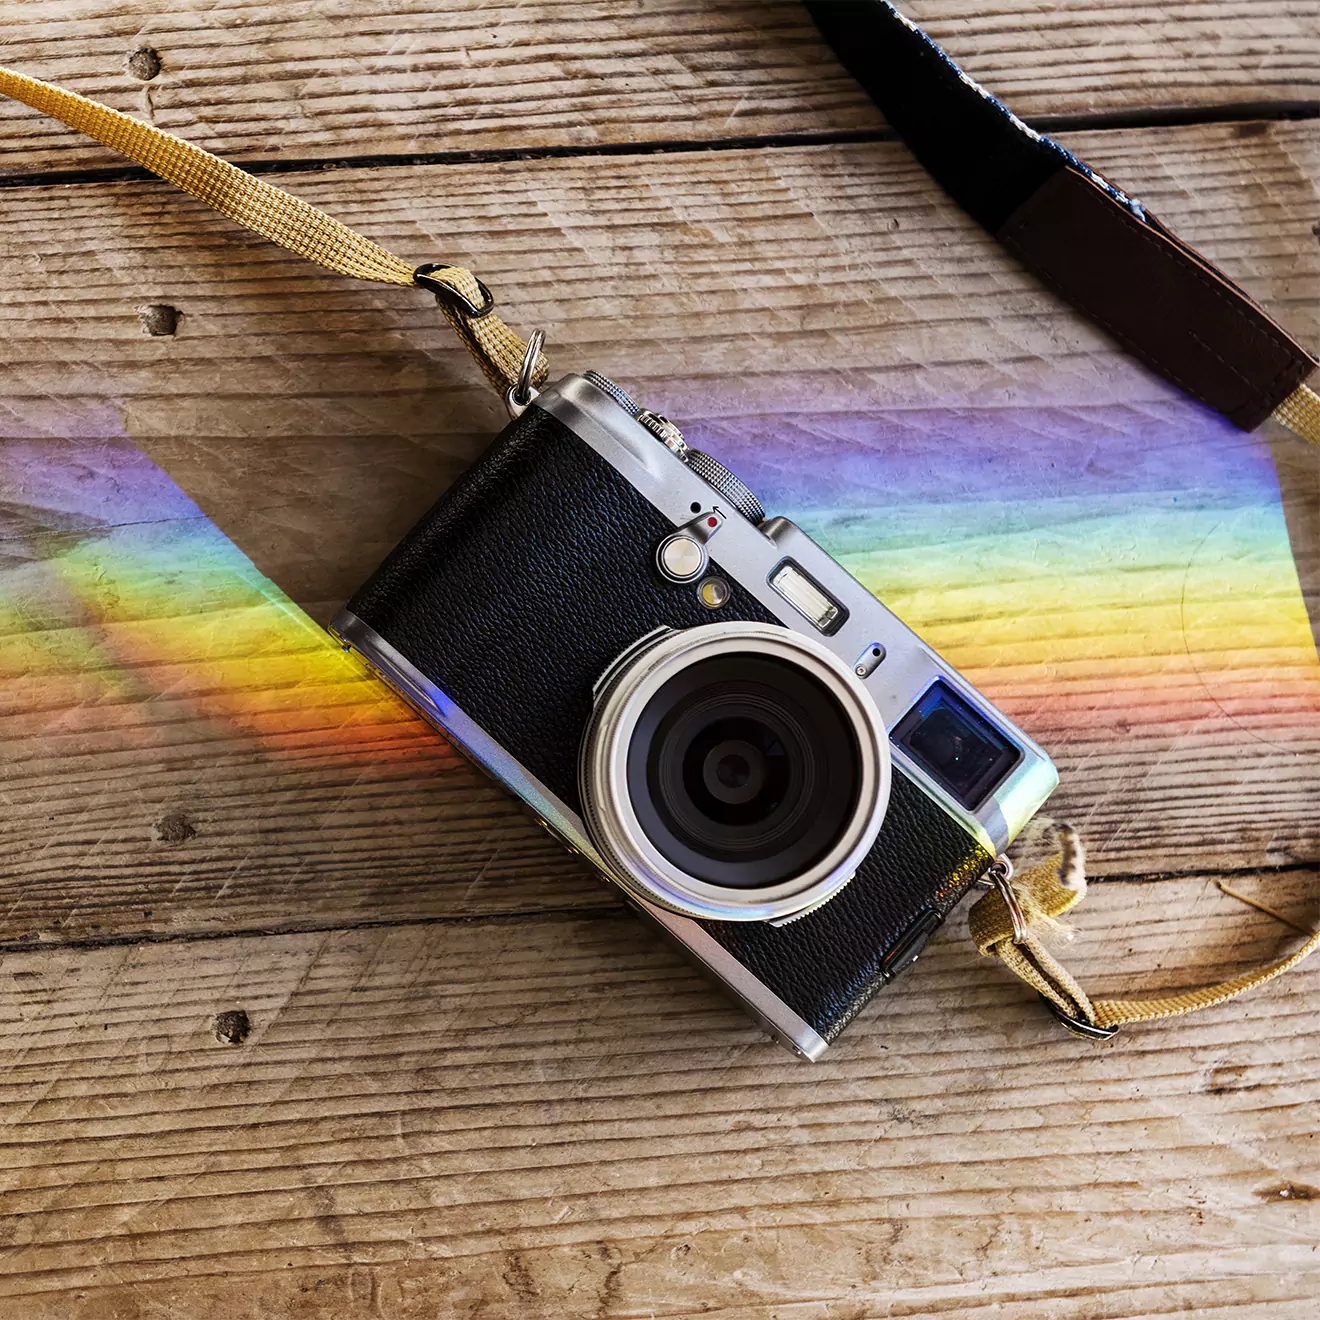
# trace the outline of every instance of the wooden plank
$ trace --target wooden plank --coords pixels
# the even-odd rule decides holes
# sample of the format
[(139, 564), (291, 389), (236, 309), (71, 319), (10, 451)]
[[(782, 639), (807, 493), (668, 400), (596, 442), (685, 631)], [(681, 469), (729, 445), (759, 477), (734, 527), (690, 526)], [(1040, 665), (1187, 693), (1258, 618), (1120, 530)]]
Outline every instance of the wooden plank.
[(1313, 633), (1320, 647), (1320, 469), (1307, 447), (1298, 445), (1291, 436), (1276, 430), (1276, 441), (1272, 448), (1301, 587), (1308, 607)]
[[(0, 444), (0, 492), (27, 490), (17, 518), (0, 517), (0, 796), (4, 802), (1, 941), (114, 939), (134, 930), (154, 934), (367, 924), (454, 915), (615, 905), (606, 888), (547, 840), (507, 796), (476, 772), (291, 605), (152, 463), (126, 443), (86, 443)], [(32, 531), (43, 522), (80, 529)]]
[[(138, 1315), (434, 1317), (691, 1316), (1060, 1316), (1309, 1316), (1315, 1302), (1320, 1171), (1314, 1133), (1317, 966), (1303, 970), (1240, 1003), (1094, 1045), (1063, 1036), (1025, 990), (949, 930), (819, 1066), (791, 1062), (628, 918), (519, 920), (8, 956), (0, 982), (0, 1112), (7, 1172), (0, 1200), (6, 1247), (0, 1282), (6, 1313), (32, 1320)], [(1192, 879), (1164, 884), (1156, 907), (1146, 885), (1108, 884), (1088, 899), (1073, 963), (1088, 983), (1131, 990), (1229, 972), (1280, 948), (1280, 927)], [(1314, 913), (1313, 880), (1295, 878), (1265, 891), (1298, 920)]]
[[(225, 154), (254, 159), (293, 159), (685, 140), (875, 129), (880, 118), (821, 43), (800, 5), (781, 0), (662, 0), (627, 6), (570, 0), (501, 5), (346, 0), (331, 6), (125, 1), (107, 11), (40, 0), (6, 16), (4, 62), (130, 111)], [(1171, 10), (1116, 0), (999, 0), (913, 0), (905, 9), (975, 75), (1023, 116), (1130, 115), (1174, 109), (1302, 104), (1320, 95), (1320, 36), (1310, 7), (1287, 0), (1191, 0)], [(102, 166), (108, 153), (50, 122), (4, 106), (4, 171)]]
[[(391, 698), (349, 668), (278, 588), (324, 617), (421, 507), (479, 451), (498, 415), (428, 308), (301, 269), (161, 191), (134, 187), (0, 192), (0, 336), (0, 1166), (0, 1310), (21, 1320), (125, 1318), (723, 1316), (735, 1320), (917, 1316), (1311, 1320), (1320, 1288), (1315, 966), (1215, 1011), (1088, 1046), (1062, 1035), (1027, 990), (971, 950), (959, 916), (819, 1067), (800, 1066), (763, 1039)], [(560, 365), (612, 370), (793, 513), (1056, 750), (1068, 780), (1056, 810), (1084, 821), (1099, 872), (1179, 877), (1095, 887), (1064, 956), (1090, 990), (1128, 994), (1203, 983), (1273, 957), (1297, 937), (1213, 888), (1225, 870), (1276, 868), (1232, 881), (1304, 926), (1314, 923), (1320, 686), (1286, 538), (1319, 605), (1320, 465), (1298, 443), (1275, 439), (1286, 497), (1280, 510), (1266, 444), (1208, 422), (1059, 309), (943, 204), (899, 149), (873, 146), (299, 176), (290, 183), (417, 256), (468, 255), (529, 324), (546, 324)], [(840, 76), (821, 95), (800, 14), (773, 5), (658, 3), (599, 18), (590, 4), (506, 8), (484, 49), (457, 28), (490, 11), (248, 6), (157, 12), (132, 0), (106, 15), (27, 5), (34, 43), (162, 122), (264, 153), (435, 149), (432, 125), (470, 145), (581, 143), (874, 124)], [(1175, 105), (1315, 93), (1315, 24), (1282, 6), (1183, 5), (1174, 18), (1107, 4), (990, 12), (930, 3), (1049, 112)], [(1314, 127), (1243, 127), (1077, 139), (1311, 342), (1320, 342)], [(134, 94), (114, 70), (139, 41), (160, 45), (164, 71)], [(94, 163), (54, 137), (26, 140), (10, 161)], [(157, 302), (183, 310), (175, 335), (145, 337), (138, 309)], [(507, 74), (506, 116), (457, 122)], [(516, 48), (571, 76), (538, 85), (509, 59)], [(588, 59), (561, 33), (595, 20)], [(376, 74), (398, 98), (382, 123)]]
[[(555, 365), (607, 370), (731, 462), (774, 506), (792, 513), (1047, 745), (1065, 774), (1053, 811), (1085, 826), (1099, 874), (1313, 864), (1319, 704), (1315, 655), (1291, 569), (1266, 446), (1207, 419), (1047, 295), (945, 202), (896, 145), (620, 159), (608, 187), (586, 161), (306, 176), (297, 190), (405, 250), (441, 232), (502, 292), (517, 321), (549, 328)], [(9, 592), (36, 622), (11, 627), (11, 673), (29, 673), (27, 696), (10, 704), (11, 849), (3, 937), (63, 939), (388, 920), (609, 901), (396, 708), (323, 676), (336, 657), (271, 604), (279, 594), (238, 574), (260, 626), (271, 608), (289, 631), (278, 672), (225, 650), (227, 606), (205, 553), (193, 578), (164, 546), (130, 552), (146, 500), (125, 476), (124, 510), (103, 516), (28, 491)], [(6, 433), (25, 447), (12, 471), (30, 473), (29, 448), (58, 435), (143, 445), (280, 586), (325, 619), (499, 423), (499, 408), (426, 303), (410, 293), (354, 285), (291, 260), (160, 187), (126, 184), (3, 193), (0, 236), (13, 276), (0, 292)], [(1311, 232), (1320, 136), (1311, 124), (1082, 135), (1074, 143), (1147, 200), (1310, 342), (1320, 342), (1320, 255)], [(152, 681), (120, 708), (89, 699), (124, 661), (95, 650), (108, 579)], [(198, 812), (207, 829), (175, 848), (150, 835), (173, 809)], [(174, 337), (144, 336), (136, 308), (161, 301), (183, 310)], [(1313, 455), (1282, 441), (1313, 485)], [(26, 533), (47, 530), (44, 571)], [(113, 864), (118, 889), (91, 879)], [(23, 669), (35, 644), (46, 668)]]

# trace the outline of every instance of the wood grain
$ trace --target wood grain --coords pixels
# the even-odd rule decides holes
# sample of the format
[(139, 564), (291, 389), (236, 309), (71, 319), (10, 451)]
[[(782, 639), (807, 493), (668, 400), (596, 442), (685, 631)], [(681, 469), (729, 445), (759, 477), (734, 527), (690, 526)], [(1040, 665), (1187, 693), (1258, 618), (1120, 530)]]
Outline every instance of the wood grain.
[[(444, 252), (481, 270), (516, 324), (546, 328), (556, 369), (592, 364), (696, 428), (711, 428), (751, 410), (782, 414), (810, 399), (825, 414), (860, 408), (891, 416), (938, 410), (1173, 408), (1180, 398), (1039, 285), (946, 200), (899, 145), (863, 145), (618, 159), (606, 180), (593, 160), (301, 174), (289, 186), (412, 258)], [(11, 272), (0, 294), (6, 435), (126, 434), (149, 451), (298, 603), (321, 614), (338, 604), (446, 483), (479, 452), (504, 415), (424, 295), (350, 283), (270, 247), (162, 184), (115, 184), (68, 189), (17, 189), (0, 196), (0, 246)], [(1320, 251), (1314, 235), (1320, 132), (1307, 123), (1078, 134), (1067, 140), (1201, 247), (1306, 342), (1320, 342)], [(179, 332), (163, 339), (143, 335), (137, 307), (156, 301), (181, 309)], [(354, 536), (342, 536), (342, 491), (355, 491)]]
[[(617, 904), (604, 887), (545, 837), (503, 792), (474, 770), (272, 588), (154, 465), (123, 441), (87, 447), (68, 439), (57, 446), (74, 481), (39, 480), (42, 455), (58, 471), (54, 445), (30, 445), (2, 474), (27, 473), (26, 517), (0, 516), (0, 794), (4, 802), (1, 944), (45, 940), (111, 941), (134, 931), (154, 935), (333, 926)], [(66, 529), (33, 531), (52, 521)]]
[[(1153, 433), (1196, 423), (1192, 409), (1049, 296), (937, 194), (900, 146), (865, 145), (621, 159), (607, 182), (587, 160), (338, 173), (290, 180), (299, 192), (407, 252), (440, 232), (498, 288), (521, 324), (547, 327), (556, 367), (592, 365), (616, 376), (722, 454), (740, 443), (739, 418), (772, 431), (802, 429), (802, 418), (858, 417), (879, 435), (969, 430), (1006, 408), (1077, 456), (1114, 427)], [(499, 425), (499, 406), (424, 299), (351, 283), (297, 263), (162, 187), (118, 184), (0, 194), (0, 242), (13, 275), (0, 292), (6, 432), (29, 447), (57, 435), (128, 437), (158, 460), (276, 584), (325, 620)], [(106, 751), (107, 713), (73, 706), (79, 756), (57, 755), (18, 705), (13, 772), (26, 785), (5, 825), (14, 844), (1, 938), (90, 939), (186, 931), (327, 925), (610, 901), (399, 711), (355, 749), (334, 727), (338, 698), (306, 704), (256, 670), (232, 683), (231, 701), (275, 702), (289, 724), (264, 742), (224, 712), (153, 699), (132, 716), (172, 749), (169, 764), (150, 767)], [(1028, 685), (996, 664), (944, 580), (950, 606), (929, 634), (1049, 747), (1065, 774), (1053, 811), (1085, 825), (1098, 874), (1309, 864), (1316, 859), (1314, 661), (1286, 691), (1279, 664), (1305, 666), (1305, 655), (1272, 657), (1272, 678), (1225, 721), (1202, 674), (1187, 671), (1170, 698), (1204, 705), (1195, 729), (1102, 701), (1085, 720), (1048, 718)], [(1320, 250), (1314, 238), (1320, 133), (1305, 124), (1085, 134), (1070, 141), (1202, 247), (1307, 341), (1320, 342)], [(1042, 662), (1076, 629), (1137, 628), (1141, 619), (1115, 598), (1100, 621), (1035, 619)], [(105, 525), (48, 513), (52, 561), (104, 543)], [(1298, 474), (1301, 550), (1314, 557), (1315, 456), (1284, 439)], [(162, 850), (152, 828), (172, 809), (191, 811), (206, 828), (179, 846)], [(173, 338), (144, 336), (136, 308), (162, 301), (184, 313)], [(162, 570), (138, 614), (166, 630), (193, 605), (170, 606)], [(191, 635), (171, 674), (215, 663), (210, 634)], [(744, 443), (740, 465), (755, 484), (771, 478)], [(866, 471), (882, 504), (888, 463), (879, 456)], [(1072, 513), (1062, 503), (1051, 536), (1073, 535)], [(811, 526), (844, 554), (847, 529)], [(89, 888), (90, 876), (113, 865), (118, 886)], [(391, 832), (373, 832), (374, 813), (389, 803)], [(812, 482), (802, 479), (800, 516), (813, 508)], [(891, 604), (917, 607), (910, 584)], [(261, 841), (277, 827), (278, 854)]]
[[(821, 43), (800, 5), (780, 0), (664, 0), (624, 6), (580, 0), (542, 0), (514, 5), (346, 2), (316, 5), (126, 1), (110, 8), (40, 0), (24, 5), (6, 21), (1, 54), (6, 64), (113, 104), (227, 155), (251, 159), (289, 159), (601, 145), (876, 129), (882, 121)], [(1009, 0), (987, 5), (968, 0), (914, 0), (904, 8), (988, 87), (1026, 117), (1302, 104), (1320, 95), (1320, 36), (1311, 6), (1296, 0), (1191, 0), (1155, 14), (1130, 0)], [(97, 167), (113, 161), (104, 150), (31, 113), (3, 106), (3, 171)], [(158, 56), (159, 73), (143, 81), (155, 64), (129, 61), (143, 48)]]
[[(1241, 1003), (1096, 1046), (1060, 1035), (1028, 994), (951, 929), (821, 1065), (792, 1064), (628, 917), (531, 919), (9, 956), (0, 979), (0, 1109), (6, 1177), (0, 1196), (5, 1313), (26, 1319), (208, 1314), (230, 1318), (339, 1315), (545, 1317), (729, 1315), (751, 1317), (988, 1316), (1308, 1315), (1315, 1298), (1320, 1169), (1314, 1131), (1317, 969), (1304, 970)], [(1073, 962), (1085, 981), (1119, 990), (1188, 981), (1168, 960), (1203, 959), (1193, 976), (1232, 970), (1279, 947), (1281, 928), (1193, 879), (1166, 884), (1153, 911), (1145, 885), (1109, 884), (1088, 899)], [(1270, 886), (1269, 897), (1299, 919), (1315, 910), (1312, 878)], [(251, 1030), (239, 1045), (216, 1039), (216, 1016), (243, 1011)]]
[[(1027, 990), (972, 950), (960, 914), (819, 1066), (798, 1065), (766, 1040), (406, 710), (342, 659), (279, 589), (323, 619), (500, 424), (500, 410), (425, 301), (307, 270), (163, 188), (139, 184), (0, 189), (0, 1172), (0, 1313), (15, 1320), (600, 1320), (717, 1315), (724, 1320), (1124, 1320), (1189, 1313), (1213, 1320), (1312, 1320), (1320, 1287), (1320, 1163), (1314, 1123), (1320, 966), (1308, 966), (1240, 1002), (1090, 1046), (1063, 1035)], [(897, 145), (738, 148), (732, 138), (877, 132), (882, 126), (792, 4), (736, 0), (487, 4), (36, 3), (6, 13), (0, 61), (84, 90), (232, 155), (275, 161), (700, 141), (721, 151), (291, 173), (287, 185), (413, 258), (471, 261), (519, 325), (548, 329), (555, 367), (607, 370), (781, 499), (851, 564), (865, 556), (811, 459), (857, 432), (882, 438), (853, 472), (878, 507), (906, 458), (938, 436), (962, 462), (1001, 462), (1038, 483), (1015, 433), (1052, 435), (1069, 476), (1093, 492), (1107, 436), (1147, 475), (1195, 435), (1187, 471), (1265, 446), (1214, 428), (1038, 287), (949, 206)], [(1306, 927), (1317, 921), (1319, 759), (1309, 647), (1266, 646), (1235, 687), (1171, 661), (1162, 699), (1130, 711), (1079, 673), (1052, 688), (1095, 702), (1083, 719), (1049, 714), (1032, 674), (1104, 630), (1167, 627), (1171, 602), (1100, 599), (1103, 618), (1080, 626), (1069, 580), (1031, 624), (1039, 652), (1015, 667), (996, 662), (1003, 639), (967, 590), (987, 564), (973, 536), (923, 598), (922, 562), (952, 538), (912, 525), (885, 589), (1052, 748), (1066, 777), (1054, 810), (1083, 822), (1099, 874), (1063, 956), (1091, 991), (1132, 995), (1201, 984), (1276, 956), (1297, 936), (1214, 888), (1221, 876)], [(909, 11), (1024, 115), (1283, 112), (1320, 90), (1320, 35), (1310, 3), (1197, 0), (1162, 10), (1109, 0), (913, 0)], [(1068, 143), (1137, 193), (1309, 343), (1320, 343), (1320, 137), (1313, 124), (1240, 123), (1071, 135)], [(1320, 459), (1274, 434), (1286, 512), (1314, 622), (1320, 623)], [(102, 151), (11, 106), (0, 106), (0, 176), (110, 164)], [(1277, 526), (1235, 544), (1210, 526), (1199, 568), (1212, 603), (1216, 557), (1277, 562)], [(1190, 640), (1297, 608), (1275, 574), (1260, 592), (1242, 598)], [(1087, 530), (1063, 499), (1034, 533), (1056, 545)], [(1030, 574), (1021, 545), (990, 571), (1004, 585)], [(1229, 529), (1273, 507), (1244, 494)], [(798, 447), (761, 455), (756, 432)]]

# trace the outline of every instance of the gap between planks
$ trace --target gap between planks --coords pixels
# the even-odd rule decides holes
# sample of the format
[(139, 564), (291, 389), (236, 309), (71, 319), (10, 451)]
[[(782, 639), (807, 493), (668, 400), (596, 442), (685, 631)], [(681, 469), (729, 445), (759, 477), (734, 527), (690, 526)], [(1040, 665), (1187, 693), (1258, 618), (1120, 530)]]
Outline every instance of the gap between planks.
[[(40, 949), (87, 950), (167, 944), (208, 943), (233, 939), (432, 927), (535, 922), (614, 919), (630, 912), (611, 886), (600, 882), (595, 892), (572, 895), (574, 901), (559, 905), (549, 904), (518, 910), (477, 911), (465, 914), (445, 914), (280, 923), (260, 926), (188, 931), (154, 930), (148, 927), (103, 935), (61, 935), (57, 930), (0, 940), (0, 953), (29, 953)], [(1091, 879), (1091, 885), (1159, 885), (1192, 880), (1205, 885), (1231, 881), (1236, 888), (1244, 880), (1281, 883), (1299, 875), (1311, 880), (1320, 877), (1315, 863), (1307, 862), (1288, 865), (1210, 869), (1198, 868), (1194, 873), (1167, 871), (1140, 874), (1113, 872)], [(973, 890), (963, 902), (973, 902), (979, 894)], [(1247, 901), (1243, 906), (1264, 910)], [(956, 910), (948, 919), (957, 922)], [(1298, 923), (1292, 929), (1308, 929)]]
[[(884, 121), (821, 41), (802, 6), (787, 0), (660, 0), (629, 6), (526, 0), (521, 4), (485, 7), (354, 0), (309, 10), (266, 3), (165, 4), (127, 0), (105, 14), (72, 13), (58, 0), (34, 0), (6, 25), (5, 62), (137, 114), (232, 158), (287, 156), (305, 160), (411, 154), (455, 147), (488, 150), (874, 130)], [(1076, 117), (1170, 116), (1304, 106), (1315, 99), (1317, 36), (1304, 7), (1288, 0), (1187, 0), (1171, 14), (1119, 0), (1009, 0), (989, 6), (972, 0), (910, 0), (906, 9), (976, 77), (1025, 119), (1046, 124)], [(9, 159), (40, 167), (101, 165), (103, 152), (60, 127), (26, 116), (4, 138)]]
[[(333, 155), (275, 160), (234, 158), (229, 162), (257, 176), (334, 171), (456, 165), (492, 165), (541, 160), (624, 157), (712, 152), (768, 150), (900, 141), (896, 131), (878, 129), (769, 135), (731, 135), (709, 139), (659, 139), (585, 145), (482, 149), (363, 155)], [(1290, 103), (1255, 102), (1195, 108), (1047, 116), (1032, 121), (1029, 126), (1039, 133), (1110, 132), (1139, 129), (1304, 121), (1320, 118), (1320, 103), (1309, 101)], [(0, 188), (63, 186), (154, 180), (158, 177), (145, 168), (129, 165), (60, 170), (0, 171)]]

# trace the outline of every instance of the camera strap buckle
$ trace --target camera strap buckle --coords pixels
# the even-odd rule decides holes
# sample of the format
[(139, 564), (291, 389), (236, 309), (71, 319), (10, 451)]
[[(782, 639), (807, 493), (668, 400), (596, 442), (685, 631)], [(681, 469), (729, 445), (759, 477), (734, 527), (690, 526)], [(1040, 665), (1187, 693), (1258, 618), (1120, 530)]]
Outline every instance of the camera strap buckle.
[(1105, 1040), (1112, 1037), (1118, 1033), (1118, 1027), (1103, 1027), (1066, 1013), (1059, 1005), (1045, 995), (1040, 993), (1041, 1000), (1057, 1020), (1073, 1035), (1083, 1039)]
[[(482, 319), (491, 313), (495, 305), (495, 298), (483, 281), (461, 268), (445, 263), (426, 263), (415, 268), (413, 275), (414, 283), (434, 294), (438, 302), (446, 303), (471, 321)], [(460, 282), (474, 282), (481, 299), (480, 303), (475, 302), (460, 286)], [(441, 271), (452, 271), (456, 274), (448, 279), (435, 279), (435, 274)]]
[(1286, 956), (1226, 981), (1193, 990), (1144, 999), (1090, 999), (1075, 978), (1055, 958), (1036, 932), (1051, 929), (1072, 938), (1060, 919), (1081, 901), (1087, 893), (1084, 856), (1079, 836), (1070, 826), (1056, 825), (1059, 851), (1053, 856), (1028, 868), (1015, 878), (1002, 857), (992, 864), (979, 884), (988, 891), (971, 907), (969, 929), (982, 955), (995, 955), (1043, 998), (1056, 1018), (1074, 1035), (1098, 1040), (1111, 1038), (1121, 1026), (1182, 1015), (1225, 1002), (1290, 970), (1320, 947), (1320, 931), (1299, 926), (1271, 908), (1234, 892), (1230, 896), (1257, 907), (1307, 935), (1305, 942)]

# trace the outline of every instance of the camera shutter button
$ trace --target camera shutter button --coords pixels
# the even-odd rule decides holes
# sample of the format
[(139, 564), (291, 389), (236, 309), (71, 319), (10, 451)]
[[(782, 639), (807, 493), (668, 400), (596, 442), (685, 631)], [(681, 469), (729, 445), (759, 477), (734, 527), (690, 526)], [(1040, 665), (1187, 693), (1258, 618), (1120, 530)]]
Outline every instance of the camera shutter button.
[(704, 570), (707, 560), (706, 550), (695, 538), (682, 533), (677, 533), (666, 538), (661, 544), (657, 553), (657, 559), (661, 572), (673, 581), (684, 582), (694, 579)]

